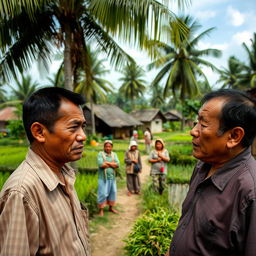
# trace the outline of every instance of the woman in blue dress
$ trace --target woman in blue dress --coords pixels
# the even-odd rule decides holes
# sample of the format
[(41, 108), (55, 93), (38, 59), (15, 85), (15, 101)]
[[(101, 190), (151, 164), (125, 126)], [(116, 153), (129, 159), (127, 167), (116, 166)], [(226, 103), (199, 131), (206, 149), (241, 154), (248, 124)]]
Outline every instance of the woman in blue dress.
[(112, 207), (115, 205), (117, 190), (115, 175), (115, 169), (117, 169), (118, 168), (120, 163), (116, 153), (112, 152), (113, 144), (111, 140), (106, 140), (104, 143), (104, 151), (98, 153), (97, 161), (98, 165), (98, 199), (99, 215), (102, 216), (104, 215), (104, 208), (107, 204), (109, 207), (109, 211), (114, 213), (118, 213), (119, 212)]

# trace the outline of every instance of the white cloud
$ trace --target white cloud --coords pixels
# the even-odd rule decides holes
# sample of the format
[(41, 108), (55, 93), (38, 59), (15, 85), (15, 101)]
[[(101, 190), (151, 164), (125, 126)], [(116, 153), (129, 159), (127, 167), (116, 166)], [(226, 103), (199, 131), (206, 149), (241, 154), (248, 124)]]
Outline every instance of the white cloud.
[(245, 17), (244, 14), (243, 14), (237, 10), (235, 9), (231, 6), (230, 5), (227, 9), (227, 13), (229, 18), (230, 18), (230, 22), (233, 26), (237, 27), (242, 25), (242, 23), (243, 25), (245, 21)]
[(203, 10), (205, 11), (200, 11), (196, 12), (195, 17), (202, 20), (206, 20), (212, 18), (214, 18), (216, 15), (216, 11), (208, 10)]
[(252, 38), (253, 34), (252, 32), (248, 31), (241, 31), (243, 32), (238, 32), (233, 35), (232, 38), (232, 39), (236, 44), (241, 45), (242, 43), (246, 43), (247, 45), (250, 44), (250, 39)]
[(229, 44), (227, 43), (217, 44), (213, 44), (208, 42), (204, 42), (200, 41), (202, 42), (198, 42), (198, 48), (202, 50), (203, 49), (211, 48), (212, 49), (217, 49), (222, 51), (227, 49), (229, 46)]

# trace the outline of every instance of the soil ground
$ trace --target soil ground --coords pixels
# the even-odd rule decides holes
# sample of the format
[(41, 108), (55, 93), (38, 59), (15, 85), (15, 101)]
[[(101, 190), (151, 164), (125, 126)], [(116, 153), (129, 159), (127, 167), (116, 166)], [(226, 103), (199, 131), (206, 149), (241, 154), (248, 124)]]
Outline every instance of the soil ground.
[[(136, 219), (140, 213), (140, 208), (141, 196), (135, 195), (127, 196), (127, 191), (126, 187), (118, 190), (117, 201), (117, 207), (119, 211), (119, 214), (109, 214), (110, 222), (111, 222), (110, 227), (99, 226), (96, 233), (91, 234), (92, 256), (100, 256), (104, 255), (111, 256), (122, 256), (124, 252), (123, 248), (125, 244), (123, 241), (128, 235), (131, 230)], [(147, 156), (142, 156), (143, 168), (141, 175), (140, 173), (141, 185), (142, 185), (146, 182), (149, 177), (150, 170), (150, 166), (147, 162)]]

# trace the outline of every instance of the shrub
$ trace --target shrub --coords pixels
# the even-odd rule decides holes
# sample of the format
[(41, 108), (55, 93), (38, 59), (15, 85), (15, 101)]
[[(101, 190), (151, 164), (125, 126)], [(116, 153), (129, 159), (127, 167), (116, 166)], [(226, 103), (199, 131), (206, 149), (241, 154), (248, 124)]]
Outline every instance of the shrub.
[(24, 129), (22, 120), (11, 120), (10, 122), (9, 120), (9, 124), (8, 122), (7, 128), (10, 132), (11, 136), (13, 136), (15, 138), (20, 139), (18, 138), (23, 138), (24, 140), (25, 136), (25, 131)]
[(167, 183), (183, 184), (188, 183), (189, 183), (194, 167), (194, 165), (173, 165), (169, 164), (168, 167)]
[(5, 182), (8, 178), (10, 176), (10, 172), (6, 172), (2, 173), (0, 171), (0, 190), (1, 190)]
[(151, 180), (150, 181), (149, 185), (148, 185), (144, 187), (142, 192), (143, 198), (143, 208), (145, 211), (150, 210), (148, 211), (153, 211), (160, 207), (168, 208), (169, 207), (168, 196), (168, 189), (165, 189), (164, 193), (161, 196), (152, 189)]
[(79, 200), (83, 202), (85, 204), (89, 211), (90, 216), (92, 216), (98, 211), (97, 204), (97, 194), (98, 180), (98, 176), (93, 174), (84, 174), (78, 173), (76, 179), (75, 186), (78, 196)]
[(126, 244), (124, 248), (127, 252), (127, 256), (142, 256), (140, 255), (149, 256), (164, 256), (168, 249), (175, 230), (177, 226), (179, 217), (177, 213), (168, 211), (163, 208), (159, 208), (155, 211), (148, 211), (137, 220), (134, 226), (132, 231), (129, 235), (125, 242)]

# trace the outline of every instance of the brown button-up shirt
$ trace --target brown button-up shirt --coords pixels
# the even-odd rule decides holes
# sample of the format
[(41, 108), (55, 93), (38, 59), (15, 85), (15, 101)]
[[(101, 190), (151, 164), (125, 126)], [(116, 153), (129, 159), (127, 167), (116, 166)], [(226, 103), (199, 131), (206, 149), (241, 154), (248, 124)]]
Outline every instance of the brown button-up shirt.
[(57, 176), (39, 156), (30, 150), (27, 155), (26, 159), (9, 178), (5, 184), (0, 194), (0, 256), (23, 256), (36, 255), (59, 256), (89, 256), (90, 254), (88, 231), (87, 222), (88, 224), (87, 212), (82, 210), (74, 188), (75, 176), (74, 171), (67, 166), (63, 167), (62, 171), (66, 181), (66, 185), (61, 182)]
[(170, 256), (197, 256), (201, 255), (206, 256), (256, 256), (256, 239), (255, 241), (256, 228), (256, 162), (251, 154), (251, 149), (248, 148), (229, 162), (210, 177), (205, 179), (210, 168), (210, 165), (199, 162), (195, 169), (190, 182), (190, 188), (182, 208), (182, 215), (177, 229), (172, 240), (170, 251)]

